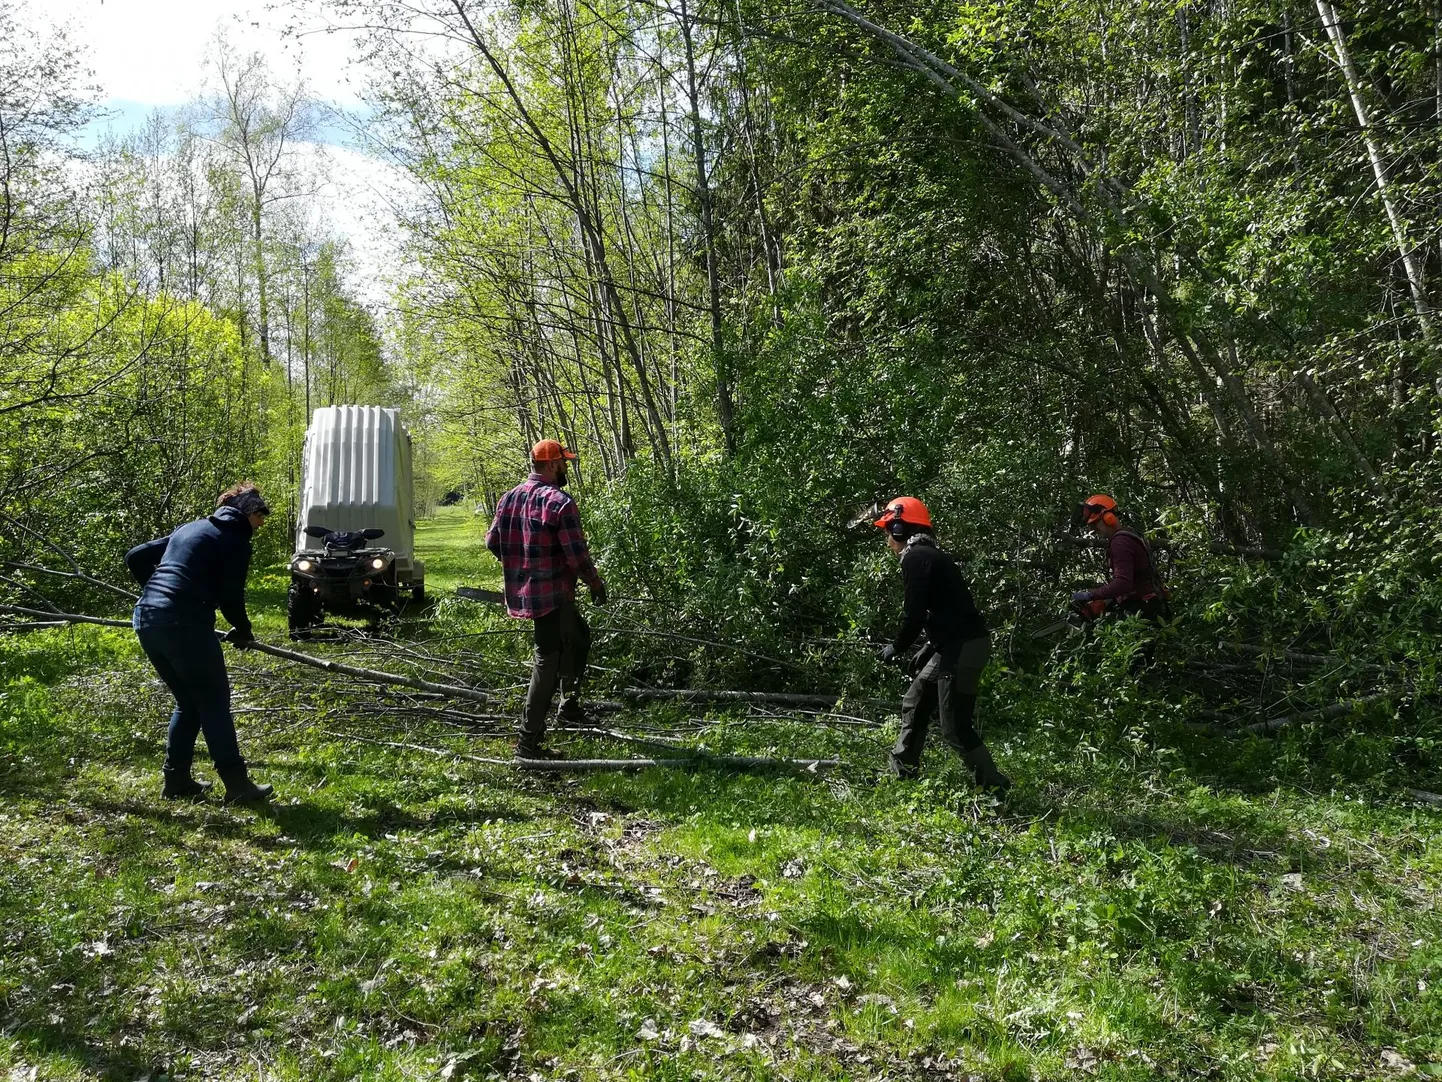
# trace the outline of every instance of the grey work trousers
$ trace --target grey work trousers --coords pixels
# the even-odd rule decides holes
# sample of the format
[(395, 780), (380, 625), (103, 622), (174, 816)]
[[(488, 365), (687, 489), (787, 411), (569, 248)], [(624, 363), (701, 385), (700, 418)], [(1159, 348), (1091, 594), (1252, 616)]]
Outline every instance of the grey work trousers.
[(916, 677), (903, 697), (901, 727), (891, 758), (892, 771), (902, 777), (915, 776), (919, 771), (926, 737), (933, 715), (939, 715), (941, 734), (946, 744), (964, 758), (966, 753), (983, 744), (972, 723), (980, 677), (990, 655), (989, 637), (981, 637), (939, 648)]
[(590, 645), (590, 629), (573, 600), (566, 599), (554, 610), (534, 620), (534, 663), (520, 728), (520, 737), (522, 745), (539, 746), (544, 737), (552, 698), (559, 682), (561, 688), (561, 716), (579, 712), (579, 689), (586, 668)]

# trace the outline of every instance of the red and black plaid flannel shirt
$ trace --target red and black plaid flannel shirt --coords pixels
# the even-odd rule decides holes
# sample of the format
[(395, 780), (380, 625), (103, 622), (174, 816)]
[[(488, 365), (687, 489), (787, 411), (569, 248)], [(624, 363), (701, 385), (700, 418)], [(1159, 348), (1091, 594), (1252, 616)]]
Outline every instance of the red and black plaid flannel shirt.
[(582, 532), (577, 505), (571, 497), (533, 472), (527, 480), (502, 496), (486, 539), (487, 547), (503, 565), (505, 602), (509, 616), (534, 619), (555, 610), (563, 599), (574, 599), (578, 576), (595, 591), (604, 588)]

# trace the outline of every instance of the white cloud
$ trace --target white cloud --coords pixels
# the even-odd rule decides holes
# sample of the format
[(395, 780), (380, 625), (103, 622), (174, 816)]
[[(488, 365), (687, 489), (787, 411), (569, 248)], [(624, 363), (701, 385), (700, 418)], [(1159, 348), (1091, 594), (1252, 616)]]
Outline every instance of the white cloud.
[(152, 106), (176, 105), (194, 98), (204, 82), (204, 61), (217, 31), (222, 28), (237, 48), (261, 51), (278, 79), (289, 80), (299, 73), (308, 81), (314, 96), (346, 106), (358, 104), (360, 83), (351, 66), (356, 44), (349, 32), (286, 35), (287, 29), (314, 27), (314, 18), (293, 4), (267, 4), (262, 0), (47, 0), (29, 5), (28, 13), (35, 26), (68, 26), (76, 44), (84, 48), (103, 98)]
[(403, 240), (393, 207), (411, 202), (417, 191), (409, 175), (398, 166), (348, 148), (304, 144), (297, 152), (312, 160), (325, 159), (318, 170), (329, 178), (316, 195), (317, 210), (337, 236), (348, 240), (355, 273), (350, 281), (362, 300), (374, 305), (387, 304), (391, 295), (390, 284), (405, 274)]
[[(300, 0), (276, 3), (263, 0), (34, 0), (22, 8), (21, 18), (40, 33), (50, 27), (66, 27), (93, 74), (105, 115), (79, 134), (78, 145), (93, 148), (106, 130), (122, 135), (139, 128), (156, 108), (168, 114), (199, 97), (206, 84), (206, 63), (219, 30), (239, 52), (260, 51), (278, 83), (304, 77), (313, 98), (354, 112), (365, 77), (354, 61), (358, 44), (350, 31), (314, 32), (323, 23)], [(402, 241), (392, 206), (411, 200), (415, 190), (403, 169), (343, 145), (352, 141), (343, 123), (323, 122), (315, 137), (326, 146), (301, 143), (293, 151), (308, 173), (326, 178), (311, 201), (315, 227), (349, 244), (353, 284), (364, 301), (381, 306), (389, 299), (388, 284), (402, 273)]]

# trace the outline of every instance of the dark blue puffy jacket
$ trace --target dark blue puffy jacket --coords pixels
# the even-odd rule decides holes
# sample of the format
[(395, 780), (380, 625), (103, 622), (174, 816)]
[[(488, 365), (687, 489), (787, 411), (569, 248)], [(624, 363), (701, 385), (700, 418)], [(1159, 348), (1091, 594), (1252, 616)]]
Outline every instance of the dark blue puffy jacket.
[(208, 517), (181, 526), (170, 535), (136, 546), (125, 555), (127, 567), (144, 589), (134, 611), (134, 627), (194, 624), (213, 629), (217, 608), (243, 637), (251, 636), (251, 624), (245, 610), (245, 590), (252, 548), (252, 528), (247, 517), (234, 507), (221, 507)]

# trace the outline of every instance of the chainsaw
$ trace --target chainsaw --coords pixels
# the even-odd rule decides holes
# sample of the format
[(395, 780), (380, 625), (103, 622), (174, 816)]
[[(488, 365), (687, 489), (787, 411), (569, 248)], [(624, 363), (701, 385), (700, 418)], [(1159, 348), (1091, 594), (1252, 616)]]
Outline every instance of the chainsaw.
[(1100, 617), (1106, 610), (1109, 602), (1105, 600), (1095, 600), (1086, 602), (1076, 602), (1071, 605), (1068, 612), (1060, 618), (1049, 624), (1032, 632), (1030, 636), (1034, 639), (1046, 638), (1068, 629), (1082, 627)]

